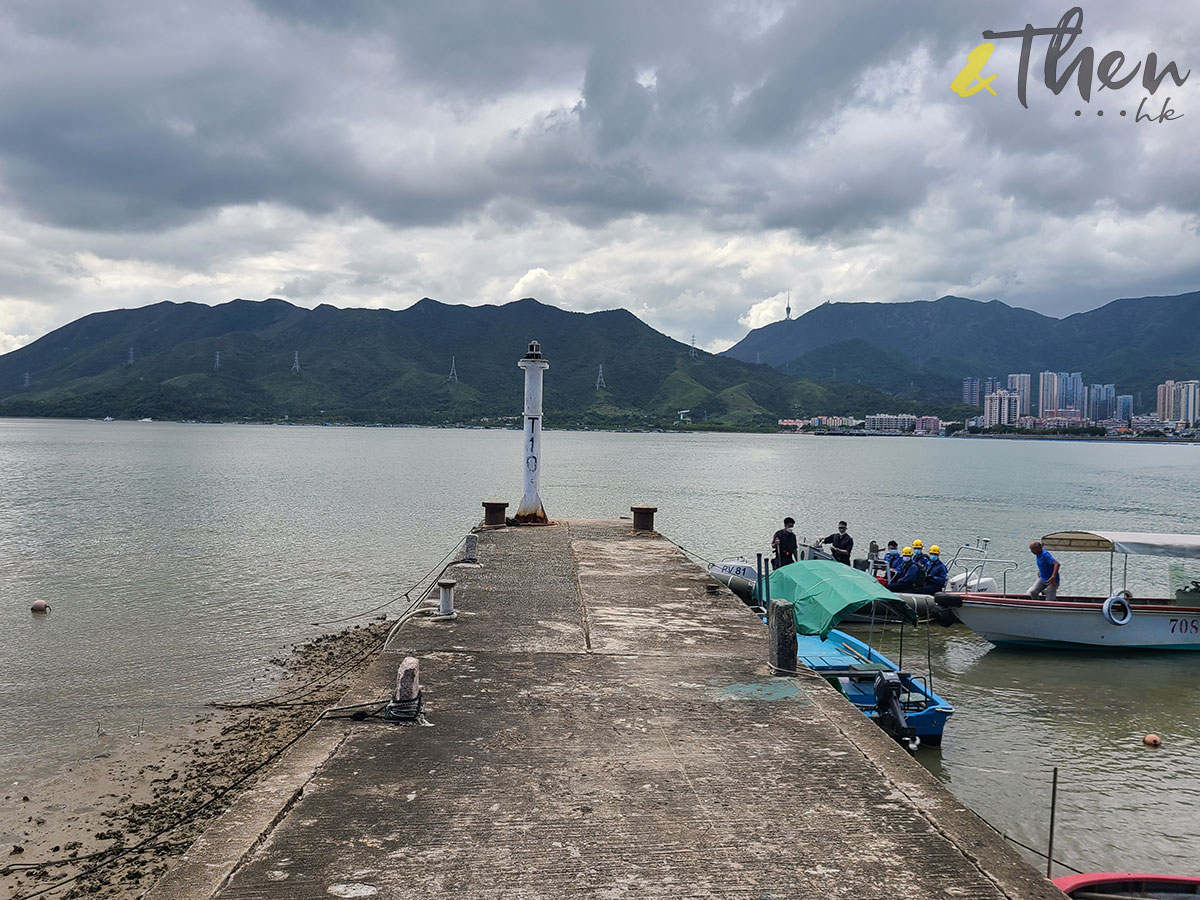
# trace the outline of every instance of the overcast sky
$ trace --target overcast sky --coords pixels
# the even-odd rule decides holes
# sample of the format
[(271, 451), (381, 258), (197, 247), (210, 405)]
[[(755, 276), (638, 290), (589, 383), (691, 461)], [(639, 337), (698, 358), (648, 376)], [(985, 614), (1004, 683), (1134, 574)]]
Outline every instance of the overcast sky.
[[(932, 299), (947, 294), (1007, 302), (1061, 317), (1122, 297), (1200, 290), (1200, 7), (1192, 0), (1083, 4), (1083, 31), (1064, 61), (1085, 47), (1126, 53), (1121, 77), (1152, 53), (1193, 73), (1181, 87), (1168, 76), (1151, 96), (1140, 79), (1083, 100), (1073, 79), (1057, 97), (1043, 83), (1044, 37), (1033, 41), (1026, 110), (1016, 97), (1020, 40), (999, 40), (983, 72), (998, 93), (959, 97), (949, 87), (985, 31), (1056, 25), (1069, 6), (1042, 2), (699, 2), (695, 0), (402, 2), (398, 0), (196, 0), (7, 0), (0, 9), (0, 352), (7, 352), (90, 312), (171, 300), (209, 303), (280, 296), (300, 306), (405, 308), (426, 295), (447, 303), (501, 303), (527, 296), (581, 312), (622, 306), (675, 338), (717, 351), (782, 315), (789, 288), (794, 316), (824, 301)], [(1168, 96), (1177, 120), (1135, 122), (1138, 105), (1158, 116)]]

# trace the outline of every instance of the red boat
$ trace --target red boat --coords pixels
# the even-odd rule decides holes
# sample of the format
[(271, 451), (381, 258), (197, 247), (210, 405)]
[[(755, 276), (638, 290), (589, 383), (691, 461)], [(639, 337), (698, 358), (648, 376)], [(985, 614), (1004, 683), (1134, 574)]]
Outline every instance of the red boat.
[(1056, 877), (1052, 881), (1064, 894), (1076, 900), (1186, 900), (1200, 896), (1200, 877), (1126, 873), (1089, 873), (1085, 874)]

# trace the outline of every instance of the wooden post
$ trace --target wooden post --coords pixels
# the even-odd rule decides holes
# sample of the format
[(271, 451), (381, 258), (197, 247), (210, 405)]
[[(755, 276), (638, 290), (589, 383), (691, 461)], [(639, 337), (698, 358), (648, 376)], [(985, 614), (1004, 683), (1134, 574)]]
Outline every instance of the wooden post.
[(797, 639), (791, 601), (779, 599), (771, 601), (768, 609), (769, 663), (774, 675), (794, 675), (797, 668)]

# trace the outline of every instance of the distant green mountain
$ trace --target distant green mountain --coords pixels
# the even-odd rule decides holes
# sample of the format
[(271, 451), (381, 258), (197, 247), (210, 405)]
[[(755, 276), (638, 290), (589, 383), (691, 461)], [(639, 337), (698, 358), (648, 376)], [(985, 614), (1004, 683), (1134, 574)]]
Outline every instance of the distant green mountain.
[[(236, 419), (442, 424), (520, 419), (524, 378), (516, 363), (535, 339), (550, 362), (544, 398), (547, 426), (658, 427), (678, 422), (682, 410), (697, 424), (744, 429), (773, 426), (779, 418), (823, 413), (861, 415), (877, 411), (913, 411), (917, 408), (863, 384), (821, 384), (764, 366), (697, 351), (655, 331), (625, 310), (575, 314), (528, 299), (500, 306), (450, 306), (426, 298), (404, 311), (297, 307), (281, 300), (236, 301), (216, 306), (171, 302), (89, 315), (0, 358), (0, 415), (194, 419)], [(602, 364), (606, 388), (595, 387)], [(458, 380), (449, 379), (452, 361)]]
[(1024, 372), (1035, 376), (1043, 370), (1081, 372), (1086, 383), (1115, 383), (1121, 393), (1142, 394), (1144, 409), (1154, 403), (1156, 386), (1169, 378), (1200, 378), (1200, 291), (1176, 296), (1116, 300), (1095, 310), (1057, 319), (994, 301), (985, 303), (957, 297), (902, 303), (826, 303), (796, 319), (777, 322), (753, 331), (724, 354), (735, 359), (764, 362), (798, 377), (860, 381), (899, 396), (949, 402), (961, 396), (961, 378)]

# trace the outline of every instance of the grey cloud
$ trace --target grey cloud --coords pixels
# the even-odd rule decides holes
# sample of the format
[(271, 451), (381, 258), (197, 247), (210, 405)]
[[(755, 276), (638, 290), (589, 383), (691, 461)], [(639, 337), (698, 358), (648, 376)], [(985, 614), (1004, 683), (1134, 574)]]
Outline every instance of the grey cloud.
[[(61, 232), (52, 259), (69, 268), (71, 242), (101, 256), (212, 271), (295, 243), (305, 232), (365, 216), (395, 234), (439, 232), (474, 240), (511, 230), (529, 230), (531, 258), (591, 252), (609, 225), (642, 216), (651, 235), (684, 220), (716, 240), (784, 229), (799, 249), (820, 242), (865, 255), (905, 252), (892, 281), (869, 282), (877, 296), (897, 297), (947, 282), (1001, 285), (1006, 295), (1048, 305), (1094, 293), (1060, 260), (1042, 291), (1028, 287), (1029, 267), (960, 234), (982, 228), (995, 243), (1014, 246), (1049, 216), (1084, 223), (1106, 211), (1135, 218), (1170, 209), (1194, 218), (1200, 206), (1200, 177), (1191, 161), (1200, 114), (1199, 72), (1176, 98), (1187, 117), (1156, 127), (1071, 116), (1073, 99), (1031, 90), (1031, 110), (1015, 102), (1015, 45), (998, 51), (1000, 97), (957, 98), (947, 85), (984, 29), (1054, 23), (1063, 11), (1038, 2), (991, 8), (929, 0), (902, 3), (619, 1), (573, 4), (547, 0), (408, 4), (379, 0), (216, 0), (208, 4), (55, 0), (6, 4), (0, 16), (0, 197), (15, 218)], [(1142, 5), (1097, 0), (1086, 8), (1088, 35), (1131, 31), (1186, 48), (1194, 45), (1200, 25), (1188, 4)], [(531, 263), (487, 259), (487, 244), (472, 259), (480, 274), (457, 274), (445, 248), (396, 263), (409, 286), (434, 277), (473, 298), (488, 279), (517, 281)], [(272, 282), (304, 296), (361, 290), (376, 298), (390, 286), (385, 262), (357, 259), (324, 284), (309, 272), (277, 274)], [(728, 322), (799, 275), (747, 266), (756, 275), (729, 275), (710, 315)], [(695, 285), (643, 289), (663, 321), (682, 322), (679, 296), (706, 290), (706, 271)], [(294, 211), (294, 220), (279, 226), (243, 222), (232, 237), (220, 214), (259, 206)], [(67, 270), (26, 272), (0, 293), (48, 296)], [(1185, 284), (1193, 268), (1175, 258), (1157, 284)], [(546, 217), (594, 236), (571, 243), (545, 224)], [(1084, 238), (1063, 248), (1092, 265)], [(1161, 218), (1144, 228), (1178, 228)]]

